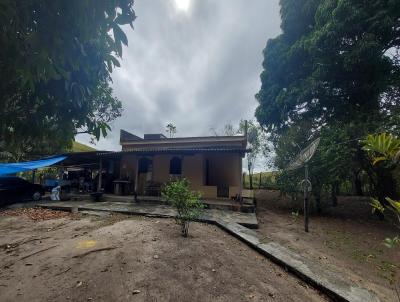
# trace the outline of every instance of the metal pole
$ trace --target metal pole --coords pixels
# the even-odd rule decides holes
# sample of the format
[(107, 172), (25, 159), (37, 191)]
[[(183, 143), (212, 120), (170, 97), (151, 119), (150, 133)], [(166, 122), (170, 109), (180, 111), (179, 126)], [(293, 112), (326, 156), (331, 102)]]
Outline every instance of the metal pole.
[(308, 166), (309, 165), (305, 164), (305, 173), (304, 192), (304, 222), (305, 232), (308, 232), (308, 226), (309, 222), (308, 211), (309, 206), (308, 205), (308, 187), (309, 183), (308, 174)]
[(32, 170), (32, 183), (35, 183), (35, 176), (36, 170)]

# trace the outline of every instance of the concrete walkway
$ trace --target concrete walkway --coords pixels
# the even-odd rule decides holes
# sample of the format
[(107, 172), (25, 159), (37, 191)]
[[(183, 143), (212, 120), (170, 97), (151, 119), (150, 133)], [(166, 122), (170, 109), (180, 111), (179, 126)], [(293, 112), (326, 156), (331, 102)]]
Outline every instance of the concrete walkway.
[[(340, 272), (327, 271), (322, 267), (301, 257), (297, 254), (282, 246), (275, 242), (262, 242), (257, 233), (247, 227), (257, 228), (258, 224), (257, 219), (254, 213), (245, 213), (212, 209), (206, 209), (199, 220), (217, 225), (234, 236), (241, 240), (260, 253), (323, 292), (336, 301), (367, 302), (380, 302), (379, 298), (367, 289), (360, 287), (344, 277)], [(44, 202), (36, 204), (41, 207), (58, 210), (64, 210), (71, 211), (72, 208), (78, 208), (79, 211), (102, 211), (141, 215), (156, 217), (164, 217), (169, 218), (177, 216), (175, 210), (169, 206), (163, 205), (127, 203), (125, 202), (93, 202), (76, 201), (72, 202)]]
[(247, 244), (274, 262), (282, 266), (287, 270), (298, 276), (306, 282), (319, 289), (330, 297), (335, 301), (367, 302), (377, 302), (381, 300), (367, 289), (360, 287), (344, 277), (340, 272), (327, 271), (319, 265), (304, 258), (275, 242), (270, 242), (266, 243), (261, 241), (256, 232), (240, 225), (236, 223), (225, 221), (222, 219), (216, 222), (220, 227)]
[[(156, 217), (172, 218), (176, 216), (176, 211), (171, 206), (141, 203), (115, 202), (98, 202), (84, 201), (52, 202), (41, 202), (37, 204), (37, 206), (50, 209), (71, 211), (72, 208), (76, 208), (80, 211), (105, 211), (128, 214), (141, 215)], [(210, 223), (214, 223), (219, 219), (223, 219), (224, 221), (237, 223), (249, 228), (258, 228), (258, 222), (255, 213), (246, 213), (213, 209), (204, 209), (203, 214), (199, 219), (199, 221)]]

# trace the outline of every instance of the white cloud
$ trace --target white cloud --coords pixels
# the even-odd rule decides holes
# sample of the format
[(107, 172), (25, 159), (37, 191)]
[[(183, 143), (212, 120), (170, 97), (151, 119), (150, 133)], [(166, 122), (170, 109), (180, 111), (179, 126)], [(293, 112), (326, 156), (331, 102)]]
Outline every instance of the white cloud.
[[(210, 127), (221, 129), (227, 123), (237, 124), (241, 118), (252, 118), (257, 104), (254, 96), (260, 88), (259, 75), (262, 69), (262, 51), (268, 39), (280, 34), (279, 0), (193, 0), (189, 1), (135, 0), (135, 10), (138, 17), (135, 21), (133, 31), (128, 27), (124, 28), (129, 40), (129, 47), (123, 49), (122, 67), (115, 70), (112, 75), (115, 95), (122, 101), (124, 108), (123, 116), (114, 122), (111, 134), (98, 142), (96, 147), (100, 149), (119, 150), (119, 129), (125, 129), (139, 135), (146, 133), (163, 132), (167, 123), (173, 121), (177, 126), (179, 136), (211, 135)], [(89, 140), (88, 136), (77, 136), (77, 140), (86, 144)], [(178, 7), (185, 8), (187, 4), (187, 14), (179, 13)]]

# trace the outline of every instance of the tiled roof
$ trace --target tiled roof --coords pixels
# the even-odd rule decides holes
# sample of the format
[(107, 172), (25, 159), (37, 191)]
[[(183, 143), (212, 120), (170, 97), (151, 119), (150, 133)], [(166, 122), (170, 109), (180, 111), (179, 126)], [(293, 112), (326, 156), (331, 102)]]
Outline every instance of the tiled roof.
[(135, 148), (127, 148), (126, 150), (106, 153), (100, 154), (100, 156), (107, 157), (122, 154), (127, 154), (131, 153), (136, 154), (146, 154), (169, 153), (196, 153), (213, 152), (236, 153), (245, 153), (249, 151), (249, 149), (239, 147), (235, 146), (214, 146), (212, 147), (157, 147)]

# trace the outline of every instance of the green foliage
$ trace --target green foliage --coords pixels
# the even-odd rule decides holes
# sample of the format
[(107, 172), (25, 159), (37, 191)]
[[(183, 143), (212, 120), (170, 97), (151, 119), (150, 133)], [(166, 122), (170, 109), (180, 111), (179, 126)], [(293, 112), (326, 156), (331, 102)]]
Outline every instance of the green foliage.
[[(400, 145), (400, 139), (388, 133), (383, 133), (378, 135), (368, 135), (364, 142), (364, 148), (370, 155), (374, 165), (389, 163), (383, 166), (390, 170), (395, 165), (399, 163)], [(396, 201), (389, 197), (385, 198), (386, 203), (383, 203), (376, 198), (372, 198), (371, 204), (373, 212), (378, 212), (383, 213), (387, 209), (396, 215), (398, 220), (398, 225), (400, 228), (400, 201)], [(389, 247), (392, 247), (400, 242), (399, 236), (392, 239), (386, 237), (384, 244)]]
[(371, 200), (370, 204), (372, 208), (372, 213), (378, 212), (383, 213), (385, 209), (379, 201), (380, 200), (374, 199), (376, 198), (371, 198)]
[(73, 141), (72, 147), (71, 151), (74, 152), (81, 152), (96, 151), (96, 149), (92, 147), (86, 145), (78, 142), (77, 141)]
[(0, 42), (2, 46), (0, 50), (1, 79), (0, 88), (0, 140), (3, 144), (2, 149), (11, 153), (11, 159), (17, 160), (37, 154), (46, 154), (69, 148), (72, 140), (77, 132), (85, 132), (97, 139), (102, 135), (106, 135), (110, 129), (109, 122), (121, 115), (121, 103), (113, 97), (110, 85), (112, 68), (120, 65), (119, 60), (122, 55), (122, 44), (127, 45), (128, 41), (120, 25), (132, 24), (135, 18), (133, 7), (133, 0), (110, 1), (106, 0), (91, 1), (87, 0), (66, 2), (62, 0), (31, 1), (19, 1), (5, 0), (0, 3)]
[(400, 244), (400, 237), (398, 236), (397, 236), (393, 238), (385, 238), (384, 243), (385, 246), (389, 248), (392, 248), (399, 244)]
[(383, 133), (378, 135), (368, 135), (364, 142), (364, 148), (373, 158), (373, 163), (374, 165), (381, 162), (389, 162), (389, 165), (397, 164), (400, 159), (400, 139), (388, 133)]
[(189, 186), (189, 182), (185, 179), (175, 181), (171, 182), (165, 185), (163, 189), (163, 195), (166, 199), (177, 211), (177, 216), (175, 219), (177, 223), (181, 226), (182, 235), (185, 237), (188, 237), (189, 223), (199, 217), (203, 208), (203, 204), (199, 201), (200, 195), (198, 192), (194, 192), (190, 190)]
[(169, 137), (172, 138), (174, 135), (175, 134), (177, 133), (177, 129), (175, 125), (172, 123), (168, 123), (170, 124), (167, 124), (166, 128), (166, 132), (169, 133)]
[[(353, 184), (355, 194), (362, 194), (362, 181), (367, 179), (369, 189), (377, 193), (381, 200), (383, 192), (395, 192), (392, 176), (377, 166), (372, 166), (359, 140), (368, 134), (389, 129), (394, 132), (399, 132), (400, 88), (400, 44), (398, 24), (399, 1), (378, 0), (370, 3), (348, 0), (281, 0), (282, 34), (268, 41), (264, 51), (263, 71), (261, 77), (262, 86), (256, 97), (259, 103), (256, 113), (256, 117), (261, 126), (268, 132), (276, 154), (275, 166), (283, 170), (299, 151), (296, 144), (302, 148), (317, 137), (321, 137), (320, 145), (309, 167), (313, 185), (313, 196), (318, 200), (322, 190), (330, 190), (334, 201), (342, 184)], [(277, 181), (285, 190), (293, 192), (302, 177), (301, 171), (282, 172)]]
[[(256, 188), (269, 189), (274, 190), (278, 189), (276, 181), (276, 178), (279, 172), (273, 171), (269, 172), (263, 172), (255, 173), (252, 175), (253, 187)], [(246, 188), (250, 188), (250, 178), (247, 172), (244, 176), (244, 187)]]
[[(283, 33), (275, 39), (270, 39), (264, 51), (264, 70), (261, 75), (262, 86), (260, 92), (256, 96), (260, 104), (256, 112), (258, 121), (275, 135), (300, 121), (309, 120), (314, 130), (330, 121), (351, 121), (354, 117), (363, 118), (384, 115), (388, 120), (396, 117), (394, 108), (398, 108), (399, 100), (393, 90), (398, 91), (400, 68), (397, 51), (400, 45), (399, 31), (396, 31), (400, 6), (398, 1), (381, 0), (370, 3), (347, 0), (342, 1), (322, 0), (281, 0), (282, 27)], [(387, 98), (382, 98), (383, 94), (387, 94)], [(388, 111), (379, 111), (388, 107)]]

